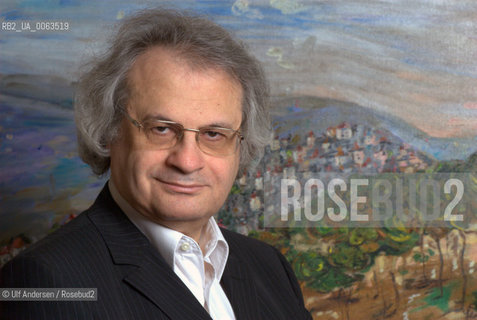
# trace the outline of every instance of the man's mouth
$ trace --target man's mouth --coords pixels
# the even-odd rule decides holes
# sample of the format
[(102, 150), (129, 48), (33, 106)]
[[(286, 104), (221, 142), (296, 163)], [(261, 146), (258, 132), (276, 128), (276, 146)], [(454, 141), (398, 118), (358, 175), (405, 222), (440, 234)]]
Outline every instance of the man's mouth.
[(158, 179), (157, 180), (159, 181), (164, 185), (167, 190), (172, 192), (175, 193), (190, 194), (194, 194), (202, 190), (205, 186), (206, 185), (195, 183), (186, 183), (182, 182), (166, 181)]

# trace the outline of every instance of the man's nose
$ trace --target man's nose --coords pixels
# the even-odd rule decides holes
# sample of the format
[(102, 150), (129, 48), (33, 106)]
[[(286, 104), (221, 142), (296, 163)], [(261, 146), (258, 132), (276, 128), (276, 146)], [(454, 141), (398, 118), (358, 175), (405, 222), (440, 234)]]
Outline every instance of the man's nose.
[(204, 153), (200, 149), (196, 140), (196, 132), (184, 131), (182, 138), (174, 147), (170, 149), (170, 153), (167, 158), (166, 163), (170, 166), (172, 166), (184, 173), (189, 173), (200, 170), (204, 165)]

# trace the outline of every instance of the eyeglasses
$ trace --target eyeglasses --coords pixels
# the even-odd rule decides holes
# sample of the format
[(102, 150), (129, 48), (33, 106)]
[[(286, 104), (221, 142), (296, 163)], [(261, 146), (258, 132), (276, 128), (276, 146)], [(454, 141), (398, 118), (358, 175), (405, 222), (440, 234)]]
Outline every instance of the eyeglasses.
[(217, 156), (225, 156), (233, 154), (236, 152), (240, 143), (244, 139), (239, 130), (235, 130), (228, 128), (218, 127), (212, 126), (195, 129), (184, 128), (181, 124), (172, 121), (152, 119), (141, 122), (134, 119), (125, 112), (125, 114), (129, 121), (140, 130), (142, 129), (150, 143), (160, 150), (172, 148), (181, 141), (184, 135), (184, 131), (188, 131), (195, 132), (196, 136), (196, 141), (200, 150), (208, 155)]

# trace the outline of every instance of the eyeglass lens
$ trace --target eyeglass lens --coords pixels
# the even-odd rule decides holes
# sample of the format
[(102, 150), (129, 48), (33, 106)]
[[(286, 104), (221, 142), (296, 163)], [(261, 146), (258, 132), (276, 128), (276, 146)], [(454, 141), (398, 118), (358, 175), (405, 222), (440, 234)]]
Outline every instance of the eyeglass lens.
[(143, 128), (150, 143), (161, 149), (166, 149), (174, 147), (179, 142), (183, 139), (184, 131), (193, 131), (196, 135), (196, 140), (200, 149), (204, 152), (211, 155), (221, 155), (223, 156), (235, 153), (239, 144), (236, 132), (230, 129), (217, 127), (205, 127), (198, 130), (192, 129), (185, 129), (179, 124), (156, 121), (143, 123)]

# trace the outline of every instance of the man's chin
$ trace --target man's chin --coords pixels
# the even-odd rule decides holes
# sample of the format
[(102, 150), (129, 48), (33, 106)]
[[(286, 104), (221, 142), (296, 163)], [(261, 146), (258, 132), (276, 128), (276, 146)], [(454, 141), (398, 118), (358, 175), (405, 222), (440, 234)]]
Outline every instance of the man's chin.
[[(213, 214), (206, 213), (200, 212), (192, 206), (183, 207), (180, 203), (176, 205), (171, 205), (166, 207), (162, 207), (161, 210), (152, 210), (151, 215), (151, 220), (154, 220), (162, 224), (161, 222), (184, 222), (205, 221), (209, 219)], [(197, 206), (194, 207), (197, 208)]]

